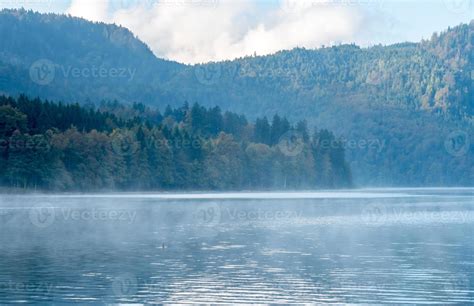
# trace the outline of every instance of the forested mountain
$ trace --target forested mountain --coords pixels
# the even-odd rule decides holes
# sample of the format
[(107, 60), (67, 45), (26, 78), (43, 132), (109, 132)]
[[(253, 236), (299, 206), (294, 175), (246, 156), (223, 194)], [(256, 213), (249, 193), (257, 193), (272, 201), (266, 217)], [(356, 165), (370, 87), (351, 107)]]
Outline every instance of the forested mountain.
[[(134, 99), (141, 101), (159, 101), (168, 99), (159, 88), (162, 83), (170, 78), (181, 65), (174, 62), (157, 59), (146, 45), (137, 39), (129, 30), (122, 27), (108, 25), (101, 23), (91, 23), (85, 20), (52, 14), (41, 14), (18, 10), (2, 10), (0, 14), (0, 93), (16, 94), (27, 93), (33, 96), (82, 102), (89, 100), (106, 99), (124, 101), (130, 101)], [(45, 80), (40, 79), (44, 76)]]
[(207, 108), (195, 104), (191, 107), (187, 104), (175, 110), (168, 106), (164, 113), (137, 103), (129, 107), (114, 103), (104, 103), (97, 109), (81, 107), (76, 104), (57, 104), (37, 99), (31, 100), (24, 96), (14, 99), (0, 96), (0, 186), (35, 189), (88, 191), (95, 190), (201, 190), (298, 189), (349, 187), (351, 183), (350, 170), (344, 158), (344, 149), (331, 132), (324, 130), (315, 130), (311, 135), (304, 120), (292, 126), (286, 118), (274, 116), (270, 123), (266, 117), (257, 120), (255, 124), (249, 123), (244, 116), (229, 112), (222, 113), (219, 107)]
[[(238, 102), (242, 109), (249, 107), (258, 113), (265, 111), (273, 112), (290, 109), (295, 105), (302, 114), (308, 111), (315, 112), (314, 107), (333, 103), (335, 96), (345, 99), (348, 108), (357, 102), (356, 108), (368, 108), (380, 106), (411, 110), (422, 110), (446, 116), (473, 120), (474, 106), (472, 102), (471, 69), (473, 60), (474, 22), (469, 25), (462, 25), (432, 37), (429, 41), (363, 48), (353, 45), (343, 45), (323, 48), (316, 50), (297, 49), (279, 52), (273, 55), (258, 57), (249, 57), (231, 61), (203, 65), (210, 79), (203, 81), (209, 86), (204, 89), (188, 87), (179, 92), (187, 99), (196, 91), (201, 92), (203, 96), (219, 96), (213, 103), (223, 99), (230, 106), (240, 99), (244, 101), (252, 100), (252, 103)], [(175, 77), (171, 83), (191, 79), (193, 72), (199, 71), (199, 67), (190, 67)], [(228, 97), (228, 90), (234, 93), (241, 93), (243, 97)]]
[[(249, 119), (283, 113), (292, 121), (307, 118), (309, 126), (333, 130), (345, 145), (356, 183), (364, 185), (470, 185), (474, 180), (474, 159), (469, 144), (474, 143), (473, 118), (474, 107), (472, 81), (473, 62), (474, 22), (458, 26), (434, 35), (427, 41), (363, 48), (353, 45), (332, 46), (315, 50), (297, 49), (279, 52), (273, 55), (249, 57), (223, 62), (189, 66), (156, 58), (148, 48), (126, 29), (113, 25), (88, 22), (81, 19), (51, 14), (41, 14), (19, 10), (4, 10), (0, 14), (0, 93), (16, 96), (23, 93), (35, 97), (97, 105), (103, 100), (131, 104), (135, 102), (164, 109), (167, 104), (177, 109), (186, 101), (197, 102), (206, 107), (219, 106), (223, 109), (245, 114)], [(449, 146), (453, 144), (453, 138), (468, 150), (462, 149), (463, 154), (453, 153)]]

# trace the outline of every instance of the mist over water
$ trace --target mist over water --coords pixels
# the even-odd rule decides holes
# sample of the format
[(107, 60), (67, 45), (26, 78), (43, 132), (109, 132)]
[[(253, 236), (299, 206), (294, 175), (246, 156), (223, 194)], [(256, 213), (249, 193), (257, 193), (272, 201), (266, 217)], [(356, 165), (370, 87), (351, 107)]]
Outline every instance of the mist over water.
[(161, 194), (29, 195), (0, 197), (0, 303), (25, 302), (176, 302), (244, 302), (275, 303), (296, 302), (384, 303), (463, 303), (474, 302), (474, 243), (474, 188), (452, 189), (380, 189), (291, 193)]

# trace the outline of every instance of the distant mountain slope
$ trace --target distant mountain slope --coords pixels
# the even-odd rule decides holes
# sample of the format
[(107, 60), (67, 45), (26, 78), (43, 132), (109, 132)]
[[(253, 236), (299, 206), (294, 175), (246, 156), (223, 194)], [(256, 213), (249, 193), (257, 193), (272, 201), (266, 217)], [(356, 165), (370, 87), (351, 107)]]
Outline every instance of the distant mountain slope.
[(0, 92), (11, 94), (26, 93), (52, 99), (83, 102), (89, 99), (95, 101), (101, 99), (116, 99), (122, 101), (141, 100), (151, 101), (162, 98), (167, 98), (159, 86), (182, 65), (174, 62), (157, 59), (146, 45), (139, 40), (127, 29), (119, 26), (88, 22), (82, 19), (52, 14), (42, 14), (19, 10), (2, 10), (0, 14)]
[(364, 185), (471, 185), (474, 180), (474, 160), (470, 144), (474, 143), (473, 122), (474, 107), (473, 92), (474, 22), (452, 28), (423, 42), (361, 48), (354, 45), (343, 45), (312, 50), (300, 49), (279, 52), (274, 55), (242, 58), (232, 61), (189, 66), (156, 58), (148, 48), (126, 29), (113, 25), (88, 22), (78, 18), (13, 10), (0, 11), (0, 93), (15, 95), (22, 93), (43, 98), (84, 103), (116, 99), (127, 104), (135, 101), (163, 108), (167, 105), (179, 106), (186, 100), (208, 106), (218, 105), (225, 109), (245, 114), (250, 118), (263, 115), (283, 114), (293, 120), (308, 118), (310, 124), (333, 130), (345, 139), (348, 158), (352, 163), (355, 182)]
[[(289, 103), (297, 109), (308, 108), (332, 100), (335, 95), (346, 97), (355, 97), (366, 106), (384, 105), (413, 110), (424, 110), (458, 118), (471, 118), (474, 113), (471, 72), (473, 60), (474, 22), (469, 25), (461, 25), (439, 35), (433, 35), (431, 40), (420, 43), (408, 43), (362, 49), (354, 45), (343, 45), (313, 50), (297, 49), (279, 52), (273, 55), (261, 57), (250, 57), (228, 62), (204, 65), (211, 76), (213, 67), (217, 79), (209, 79), (207, 90), (185, 87), (182, 92), (186, 98), (194, 96), (196, 91), (202, 92), (202, 95), (215, 96), (228, 101), (229, 105), (235, 105), (235, 100), (243, 97), (226, 97), (230, 91), (241, 94), (253, 103), (239, 103), (246, 110), (250, 106), (256, 111), (267, 110), (274, 111), (281, 110), (282, 102)], [(195, 67), (190, 67), (182, 74), (175, 77), (175, 84), (191, 76)]]

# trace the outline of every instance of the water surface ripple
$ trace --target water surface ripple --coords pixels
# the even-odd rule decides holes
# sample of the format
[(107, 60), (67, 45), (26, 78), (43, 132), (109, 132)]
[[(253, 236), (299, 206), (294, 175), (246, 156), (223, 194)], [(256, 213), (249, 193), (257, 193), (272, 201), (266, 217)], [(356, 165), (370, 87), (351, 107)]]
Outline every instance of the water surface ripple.
[(0, 303), (71, 302), (150, 303), (302, 303), (306, 302), (343, 303), (474, 303), (474, 266), (473, 249), (474, 219), (474, 188), (453, 189), (405, 189), (287, 193), (177, 194), (27, 195), (0, 195)]

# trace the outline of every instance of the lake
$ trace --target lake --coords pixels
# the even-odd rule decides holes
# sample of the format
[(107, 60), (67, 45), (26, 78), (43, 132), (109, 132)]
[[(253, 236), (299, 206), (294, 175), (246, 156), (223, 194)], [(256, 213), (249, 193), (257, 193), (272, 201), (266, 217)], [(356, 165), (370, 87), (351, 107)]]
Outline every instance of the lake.
[(474, 303), (474, 188), (452, 188), (448, 189), (379, 189), (286, 193), (162, 194), (145, 193), (80, 195), (72, 194), (50, 195), (0, 195), (0, 303), (66, 302), (177, 303), (199, 302), (204, 303), (281, 303), (310, 302), (333, 303)]

